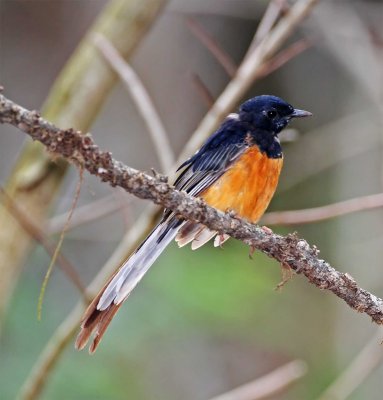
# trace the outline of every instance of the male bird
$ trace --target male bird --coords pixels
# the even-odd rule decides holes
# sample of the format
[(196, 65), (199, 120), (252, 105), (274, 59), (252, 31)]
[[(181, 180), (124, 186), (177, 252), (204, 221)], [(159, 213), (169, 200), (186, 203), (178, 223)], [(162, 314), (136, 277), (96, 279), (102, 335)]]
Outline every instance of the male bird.
[[(255, 224), (264, 213), (276, 189), (283, 161), (282, 151), (278, 135), (293, 118), (311, 116), (311, 112), (295, 109), (277, 96), (263, 95), (249, 99), (240, 106), (238, 114), (230, 114), (215, 133), (211, 135), (200, 149), (179, 167), (180, 173), (174, 184), (175, 188), (204, 199), (211, 206), (224, 211), (231, 210), (239, 216)], [(116, 312), (167, 245), (175, 239), (181, 247), (191, 242), (192, 249), (197, 249), (215, 236), (214, 246), (219, 246), (230, 237), (210, 230), (201, 224), (183, 219), (177, 216), (170, 210), (165, 210), (161, 221), (130, 257), (112, 277), (91, 303), (83, 316), (81, 330), (76, 341), (76, 348), (82, 349), (94, 331), (94, 338), (89, 350), (91, 353), (95, 351), (105, 331)]]

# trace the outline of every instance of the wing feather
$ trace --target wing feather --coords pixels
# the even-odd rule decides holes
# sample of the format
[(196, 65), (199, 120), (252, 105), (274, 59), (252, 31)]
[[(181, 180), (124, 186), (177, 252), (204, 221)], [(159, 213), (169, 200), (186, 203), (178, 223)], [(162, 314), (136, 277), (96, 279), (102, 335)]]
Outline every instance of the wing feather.
[(222, 144), (217, 148), (213, 149), (202, 154), (185, 168), (176, 180), (174, 185), (176, 189), (185, 191), (193, 196), (197, 196), (219, 178), (248, 147), (247, 143), (243, 142), (242, 143), (226, 144)]

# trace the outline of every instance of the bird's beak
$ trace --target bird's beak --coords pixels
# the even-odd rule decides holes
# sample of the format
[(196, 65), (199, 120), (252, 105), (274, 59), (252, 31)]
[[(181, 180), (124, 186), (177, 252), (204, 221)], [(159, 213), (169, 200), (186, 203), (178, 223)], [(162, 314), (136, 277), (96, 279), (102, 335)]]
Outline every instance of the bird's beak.
[(301, 118), (308, 117), (314, 115), (311, 112), (303, 110), (298, 109), (294, 109), (293, 113), (291, 115), (292, 118)]

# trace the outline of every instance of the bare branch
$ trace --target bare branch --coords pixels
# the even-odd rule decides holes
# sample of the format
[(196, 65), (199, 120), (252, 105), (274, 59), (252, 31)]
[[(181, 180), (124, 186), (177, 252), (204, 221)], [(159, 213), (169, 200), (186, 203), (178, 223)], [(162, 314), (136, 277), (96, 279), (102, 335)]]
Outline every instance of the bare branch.
[(339, 202), (319, 207), (298, 210), (275, 212), (266, 213), (262, 219), (262, 223), (270, 225), (290, 225), (317, 222), (333, 218), (360, 211), (383, 207), (383, 193), (365, 196)]
[(381, 344), (383, 332), (381, 328), (378, 328), (375, 335), (371, 338), (343, 372), (340, 375), (326, 390), (320, 397), (318, 400), (346, 400), (360, 385), (383, 361), (383, 353), (379, 344)]
[(267, 35), (275, 24), (286, 4), (286, 0), (271, 0), (264, 14), (262, 19), (259, 24), (255, 34), (252, 42), (248, 50), (248, 55), (253, 52), (256, 47)]
[(213, 96), (199, 75), (194, 73), (191, 73), (191, 75), (192, 81), (201, 97), (209, 109), (212, 105), (213, 105), (215, 100)]
[(129, 91), (137, 107), (141, 114), (153, 141), (157, 155), (160, 161), (163, 172), (169, 172), (174, 163), (175, 158), (166, 130), (156, 109), (146, 89), (138, 76), (134, 70), (124, 59), (118, 52), (107, 38), (100, 34), (94, 34), (94, 42), (109, 63), (119, 76)]
[(32, 371), (28, 379), (23, 385), (17, 398), (23, 400), (30, 400), (37, 399), (48, 378), (50, 370), (57, 360), (58, 355), (62, 352), (70, 341), (72, 337), (78, 329), (78, 320), (80, 319), (84, 309), (79, 304), (60, 325), (49, 340), (47, 345), (41, 353), (37, 362), (33, 367)]
[[(106, 196), (79, 207), (77, 207), (71, 220), (68, 230), (74, 229), (76, 227), (86, 223), (103, 217), (113, 213), (122, 207), (120, 206), (116, 200), (114, 195), (108, 195)], [(64, 213), (53, 217), (48, 221), (46, 228), (47, 232), (51, 235), (61, 232), (68, 218), (69, 212)]]
[(191, 17), (187, 17), (186, 22), (189, 28), (194, 35), (201, 41), (217, 60), (221, 64), (223, 68), (226, 72), (231, 78), (236, 74), (237, 67), (234, 61), (221, 47), (218, 43), (198, 22), (195, 18)]
[(287, 48), (281, 51), (275, 56), (271, 59), (265, 62), (259, 70), (256, 76), (256, 80), (262, 78), (270, 74), (301, 53), (310, 47), (312, 44), (309, 40), (305, 39), (300, 39), (291, 45)]
[[(309, 40), (305, 39), (300, 39), (285, 49), (281, 51), (275, 56), (269, 60), (265, 61), (258, 69), (256, 75), (254, 76), (254, 80), (260, 79), (270, 74), (281, 67), (286, 63), (313, 45)], [(213, 97), (206, 86), (201, 79), (197, 74), (192, 74), (193, 82), (204, 101), (207, 105), (209, 107), (213, 106), (214, 102), (214, 98)]]
[(255, 380), (239, 387), (233, 390), (213, 398), (212, 400), (261, 400), (280, 393), (296, 381), (304, 376), (307, 371), (307, 367), (306, 363), (300, 360), (294, 360)]
[(196, 198), (176, 190), (169, 185), (166, 178), (161, 176), (153, 177), (129, 167), (113, 159), (109, 152), (101, 151), (88, 133), (84, 135), (72, 129), (61, 130), (43, 119), (35, 112), (29, 111), (0, 95), (0, 122), (12, 124), (42, 143), (50, 152), (59, 155), (83, 168), (103, 181), (122, 188), (140, 198), (149, 200), (172, 210), (184, 218), (199, 222), (216, 231), (227, 234), (255, 248), (284, 265), (289, 267), (297, 273), (305, 275), (309, 282), (322, 289), (327, 289), (343, 300), (353, 309), (368, 314), (376, 324), (383, 324), (383, 300), (359, 287), (353, 278), (349, 274), (339, 272), (323, 260), (318, 258), (319, 252), (315, 246), (311, 247), (305, 240), (298, 238), (294, 233), (285, 237), (278, 235), (242, 220), (223, 213), (207, 205), (202, 199)]
[[(22, 227), (36, 242), (40, 243), (50, 257), (54, 255), (56, 246), (52, 243), (49, 240), (34, 221), (21, 209), (14, 199), (10, 197), (4, 189), (0, 187), (0, 193), (4, 200), (4, 205), (6, 208)], [(77, 272), (73, 266), (63, 254), (59, 253), (57, 256), (57, 262), (59, 266), (82, 295), (84, 300), (88, 301), (88, 297), (86, 294), (86, 290)]]

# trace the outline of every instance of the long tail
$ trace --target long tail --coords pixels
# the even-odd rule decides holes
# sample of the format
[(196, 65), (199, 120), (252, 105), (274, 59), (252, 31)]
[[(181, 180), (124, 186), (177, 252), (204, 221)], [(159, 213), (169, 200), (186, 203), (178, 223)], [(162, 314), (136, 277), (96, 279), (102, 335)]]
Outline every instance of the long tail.
[(136, 250), (131, 256), (111, 278), (95, 298), (89, 306), (84, 315), (81, 326), (81, 330), (77, 338), (75, 346), (80, 350), (85, 347), (92, 333), (94, 333), (93, 341), (89, 349), (90, 354), (94, 352), (113, 317), (126, 299), (154, 262), (171, 241), (174, 239), (184, 222), (173, 216), (172, 216), (159, 223), (140, 246)]

